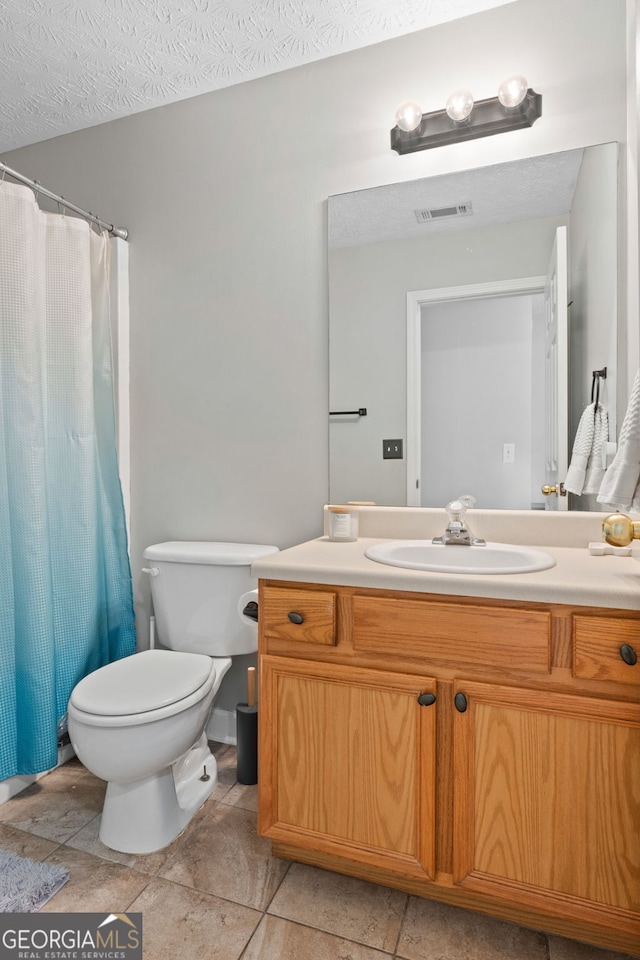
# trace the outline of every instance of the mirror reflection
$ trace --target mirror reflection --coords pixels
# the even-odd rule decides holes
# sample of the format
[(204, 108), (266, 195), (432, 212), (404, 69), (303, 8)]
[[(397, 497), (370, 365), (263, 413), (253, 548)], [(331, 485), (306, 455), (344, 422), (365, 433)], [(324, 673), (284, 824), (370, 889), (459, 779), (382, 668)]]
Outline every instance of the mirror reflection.
[[(374, 501), (379, 504), (439, 506), (464, 493), (473, 494), (481, 508), (538, 509), (598, 509), (594, 495), (543, 496), (542, 485), (564, 481), (577, 426), (590, 397), (593, 370), (607, 368), (598, 399), (608, 410), (611, 439), (615, 438), (616, 354), (619, 298), (617, 144), (603, 144), (474, 170), (329, 197), (330, 382), (330, 501)], [(555, 313), (559, 341), (550, 336), (550, 315)], [(563, 316), (568, 332), (568, 346), (562, 339)]]

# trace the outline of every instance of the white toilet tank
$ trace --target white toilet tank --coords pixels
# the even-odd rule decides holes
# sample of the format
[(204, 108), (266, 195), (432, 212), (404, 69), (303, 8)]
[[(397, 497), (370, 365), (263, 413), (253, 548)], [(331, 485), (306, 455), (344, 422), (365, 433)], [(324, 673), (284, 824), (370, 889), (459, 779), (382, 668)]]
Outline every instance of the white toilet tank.
[(245, 595), (256, 589), (257, 581), (250, 576), (250, 566), (253, 561), (279, 551), (277, 547), (264, 545), (198, 541), (194, 542), (171, 541), (150, 546), (142, 554), (149, 565), (143, 569), (149, 573), (158, 639), (161, 645), (170, 649), (219, 657), (251, 653), (257, 651), (257, 624), (241, 615), (246, 602), (258, 598)]

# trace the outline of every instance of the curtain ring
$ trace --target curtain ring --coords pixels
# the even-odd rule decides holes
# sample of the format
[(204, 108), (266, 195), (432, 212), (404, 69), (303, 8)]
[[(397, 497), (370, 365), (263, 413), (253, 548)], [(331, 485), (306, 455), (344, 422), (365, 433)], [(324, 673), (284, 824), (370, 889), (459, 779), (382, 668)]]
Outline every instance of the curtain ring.
[(39, 181), (34, 179), (33, 183), (34, 183), (35, 196), (36, 202), (38, 202), (39, 194), (39, 188), (41, 185)]
[(62, 201), (64, 201), (64, 197), (62, 197), (57, 201), (58, 211), (62, 218), (66, 218), (66, 207)]

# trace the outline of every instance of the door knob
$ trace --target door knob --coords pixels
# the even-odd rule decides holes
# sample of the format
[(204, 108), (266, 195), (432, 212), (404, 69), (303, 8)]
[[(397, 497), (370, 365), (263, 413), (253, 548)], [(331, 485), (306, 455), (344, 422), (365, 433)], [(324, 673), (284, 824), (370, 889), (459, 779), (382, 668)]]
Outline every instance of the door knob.
[(566, 496), (567, 494), (563, 482), (555, 485), (543, 485), (541, 489), (543, 495), (548, 496), (552, 494), (557, 494), (561, 496)]

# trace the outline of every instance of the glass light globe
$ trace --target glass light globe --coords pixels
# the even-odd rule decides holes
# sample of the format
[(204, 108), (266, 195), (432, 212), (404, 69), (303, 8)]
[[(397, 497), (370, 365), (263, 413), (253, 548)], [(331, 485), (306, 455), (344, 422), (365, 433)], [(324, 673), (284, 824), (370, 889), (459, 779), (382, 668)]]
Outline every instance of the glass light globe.
[(524, 100), (527, 93), (528, 85), (526, 78), (519, 75), (512, 75), (503, 80), (500, 85), (498, 91), (498, 98), (501, 104), (506, 107), (511, 108), (518, 106)]
[(446, 103), (445, 108), (447, 114), (453, 121), (465, 121), (470, 115), (474, 105), (473, 94), (468, 90), (462, 89), (456, 91), (450, 95)]
[(418, 128), (422, 120), (422, 109), (418, 103), (414, 101), (404, 101), (398, 108), (395, 115), (396, 124), (402, 130), (406, 132), (410, 132)]

